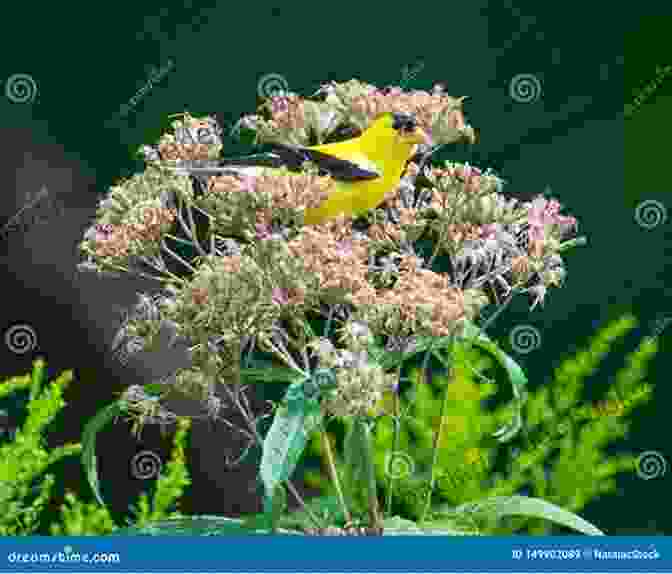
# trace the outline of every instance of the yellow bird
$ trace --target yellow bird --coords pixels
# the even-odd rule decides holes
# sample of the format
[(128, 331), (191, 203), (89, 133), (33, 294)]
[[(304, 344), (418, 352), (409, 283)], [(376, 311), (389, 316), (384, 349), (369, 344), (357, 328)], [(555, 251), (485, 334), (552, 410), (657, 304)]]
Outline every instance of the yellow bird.
[(407, 162), (414, 154), (417, 144), (431, 145), (430, 137), (418, 126), (413, 115), (392, 112), (379, 115), (360, 136), (343, 142), (307, 147), (274, 144), (274, 152), (233, 159), (220, 159), (216, 168), (187, 168), (186, 172), (195, 175), (212, 175), (231, 173), (254, 175), (263, 169), (285, 167), (294, 171), (299, 171), (305, 161), (309, 161), (318, 167), (321, 173), (330, 175), (335, 182), (335, 190), (318, 207), (305, 210), (304, 222), (308, 224), (318, 224), (342, 214), (358, 216), (378, 206), (383, 200), (386, 194), (397, 186)]

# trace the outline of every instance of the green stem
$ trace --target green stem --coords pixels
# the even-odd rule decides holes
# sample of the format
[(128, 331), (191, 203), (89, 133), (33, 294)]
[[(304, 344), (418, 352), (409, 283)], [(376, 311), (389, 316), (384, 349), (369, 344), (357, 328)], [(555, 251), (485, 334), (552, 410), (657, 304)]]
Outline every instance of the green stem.
[(435, 435), (433, 439), (432, 459), (430, 485), (424, 510), (421, 519), (418, 523), (423, 523), (431, 506), (431, 499), (436, 483), (436, 476), (435, 472), (438, 461), (438, 451), (439, 442), (443, 433), (446, 416), (446, 408), (447, 404), (449, 383), (451, 379), (451, 372), (449, 369), (448, 377), (443, 389), (443, 394), (440, 412), (440, 423), (438, 432)]
[(359, 418), (354, 421), (356, 427), (355, 432), (358, 433), (361, 444), (361, 449), (364, 459), (363, 463), (366, 476), (368, 504), (370, 522), (370, 526), (375, 529), (379, 529), (382, 526), (380, 516), (377, 495), (375, 468), (373, 458), (373, 451), (371, 441), (370, 429), (367, 424), (363, 419)]
[(322, 437), (328, 464), (328, 466), (332, 481), (337, 492), (338, 497), (345, 517), (346, 523), (350, 523), (352, 520), (350, 513), (348, 509), (337, 472), (335, 461), (329, 437), (323, 425), (322, 428)]
[[(398, 446), (400, 438), (400, 428), (401, 424), (400, 415), (400, 409), (398, 392), (394, 392), (394, 417), (393, 415), (394, 433), (392, 453), (398, 452)], [(386, 505), (387, 516), (391, 515), (394, 481), (395, 483), (394, 473), (390, 473)], [(397, 379), (400, 385), (402, 365), (400, 364), (397, 368)]]

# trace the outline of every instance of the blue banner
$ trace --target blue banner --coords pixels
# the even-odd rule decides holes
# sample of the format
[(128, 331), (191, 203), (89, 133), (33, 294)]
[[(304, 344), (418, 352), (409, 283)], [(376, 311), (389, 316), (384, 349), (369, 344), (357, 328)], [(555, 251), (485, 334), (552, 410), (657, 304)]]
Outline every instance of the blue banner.
[(0, 572), (158, 572), (289, 572), (293, 573), (310, 572), (536, 572), (672, 572), (672, 539), (665, 537), (594, 537), (579, 536), (545, 537), (448, 537), (426, 536), (354, 537), (250, 536), (246, 537), (116, 537), (21, 537), (0, 539)]

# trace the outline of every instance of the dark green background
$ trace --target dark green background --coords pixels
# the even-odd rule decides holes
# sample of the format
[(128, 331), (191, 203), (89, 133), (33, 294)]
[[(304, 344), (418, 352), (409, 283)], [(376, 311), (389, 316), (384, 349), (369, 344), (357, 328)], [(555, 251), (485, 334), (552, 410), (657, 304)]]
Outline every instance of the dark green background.
[[(11, 4), (4, 8), (0, 78), (23, 72), (34, 77), (40, 91), (33, 105), (14, 104), (0, 96), (0, 125), (3, 141), (1, 213), (5, 218), (18, 209), (27, 190), (47, 182), (67, 208), (66, 216), (2, 244), (3, 321), (30, 323), (40, 335), (40, 350), (53, 371), (77, 367), (79, 381), (68, 395), (71, 405), (58, 424), (54, 440), (76, 440), (84, 420), (143, 373), (121, 370), (104, 355), (112, 332), (113, 306), (130, 304), (136, 284), (73, 280), (74, 244), (92, 216), (95, 203), (114, 179), (138, 169), (130, 155), (140, 144), (153, 142), (168, 124), (167, 115), (187, 109), (193, 113), (215, 113), (226, 128), (256, 107), (256, 82), (266, 73), (282, 74), (292, 90), (309, 96), (324, 81), (358, 78), (381, 86), (400, 82), (404, 66), (424, 64), (412, 87), (424, 89), (443, 82), (451, 96), (471, 96), (465, 108), (470, 122), (481, 130), (481, 144), (447, 151), (445, 157), (495, 168), (510, 182), (505, 191), (524, 200), (549, 187), (576, 217), (590, 244), (568, 256), (568, 286), (550, 295), (545, 309), (529, 315), (523, 300), (504, 315), (492, 332), (507, 347), (507, 334), (514, 325), (531, 324), (543, 334), (541, 348), (521, 359), (533, 385), (546, 383), (555, 365), (599, 327), (626, 312), (636, 313), (643, 325), (589, 384), (599, 393), (640, 337), (651, 332), (651, 321), (672, 316), (672, 300), (664, 283), (669, 276), (670, 224), (645, 231), (634, 222), (635, 207), (643, 200), (656, 200), (672, 210), (667, 160), (672, 84), (670, 77), (629, 121), (623, 122), (623, 106), (672, 59), (668, 39), (672, 19), (659, 7), (642, 3), (622, 7), (607, 3), (476, 2), (456, 4), (284, 3), (154, 6), (147, 2)], [(225, 473), (218, 451), (225, 426), (214, 433), (206, 427), (196, 429), (192, 466), (196, 487), (185, 511), (219, 513), (253, 508), (255, 495), (245, 492), (255, 470)], [(672, 531), (662, 504), (671, 481), (669, 473), (647, 483), (633, 476), (620, 479), (621, 493), (592, 505), (584, 515), (612, 534)], [(166, 451), (170, 443), (150, 430), (139, 447), (120, 426), (101, 439), (103, 476), (116, 509), (121, 510), (144, 485), (131, 479), (126, 470), (128, 456), (143, 447)], [(649, 379), (656, 385), (655, 400), (636, 421), (626, 448), (632, 451), (658, 450), (670, 459), (665, 412), (670, 396), (665, 377), (672, 364), (668, 356), (672, 329), (660, 336), (661, 352)], [(535, 103), (518, 104), (509, 97), (509, 81), (522, 72), (536, 75), (544, 91)], [(120, 109), (170, 59), (175, 67), (145, 94), (126, 119), (114, 120)], [(26, 372), (33, 356), (14, 357), (3, 348), (2, 371), (8, 375)], [(74, 480), (80, 469), (66, 466), (67, 479)]]

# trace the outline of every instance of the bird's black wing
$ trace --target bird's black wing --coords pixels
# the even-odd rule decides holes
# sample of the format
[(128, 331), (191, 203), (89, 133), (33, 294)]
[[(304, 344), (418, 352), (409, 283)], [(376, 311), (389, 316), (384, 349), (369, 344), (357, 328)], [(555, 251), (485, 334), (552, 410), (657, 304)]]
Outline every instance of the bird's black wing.
[(323, 175), (329, 175), (335, 180), (352, 182), (379, 178), (381, 174), (348, 161), (311, 149), (278, 144), (273, 144), (271, 152), (246, 156), (238, 158), (224, 158), (209, 162), (207, 166), (200, 167), (186, 165), (174, 168), (176, 171), (194, 175), (211, 176), (229, 173), (236, 173), (238, 168), (278, 168), (285, 167), (292, 171), (300, 171), (304, 162), (308, 161), (316, 165)]

